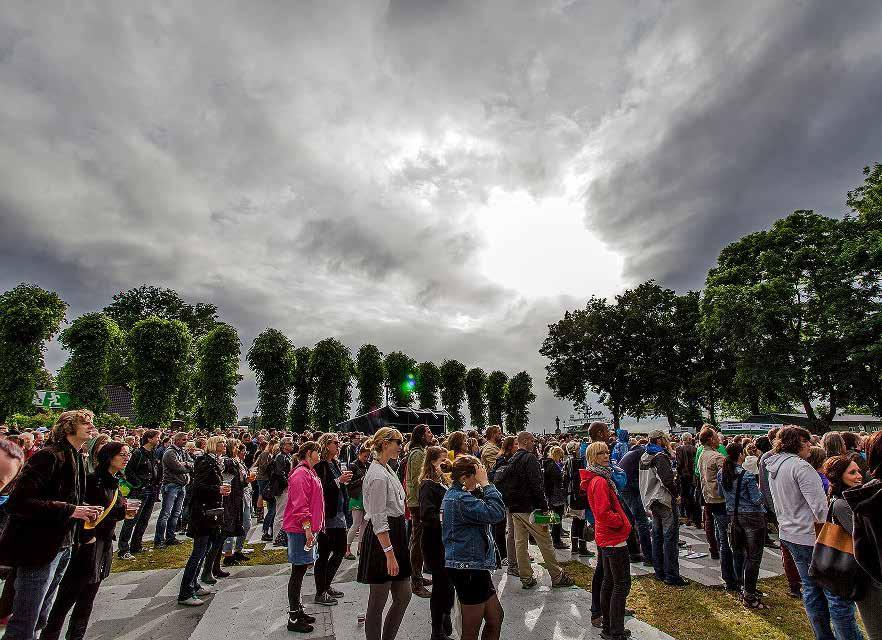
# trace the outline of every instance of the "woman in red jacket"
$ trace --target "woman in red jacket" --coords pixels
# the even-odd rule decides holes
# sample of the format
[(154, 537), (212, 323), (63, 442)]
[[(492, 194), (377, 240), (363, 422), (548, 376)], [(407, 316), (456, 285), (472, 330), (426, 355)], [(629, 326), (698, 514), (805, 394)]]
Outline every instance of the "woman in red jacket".
[(604, 571), (601, 592), (602, 631), (601, 636), (604, 640), (622, 640), (626, 639), (624, 625), (625, 602), (631, 586), (629, 558), (627, 540), (631, 530), (631, 525), (619, 502), (613, 480), (608, 446), (602, 442), (595, 442), (589, 446), (586, 453), (587, 467), (579, 472), (582, 477), (582, 488), (588, 496), (588, 501), (595, 519), (596, 542)]

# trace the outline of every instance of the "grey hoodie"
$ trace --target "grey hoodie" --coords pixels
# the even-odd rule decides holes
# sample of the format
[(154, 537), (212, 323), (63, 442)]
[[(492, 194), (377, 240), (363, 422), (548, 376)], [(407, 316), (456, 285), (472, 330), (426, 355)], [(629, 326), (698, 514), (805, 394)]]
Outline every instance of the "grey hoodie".
[(806, 546), (813, 546), (816, 539), (814, 523), (824, 521), (827, 515), (828, 505), (820, 476), (810, 464), (795, 454), (789, 453), (777, 453), (769, 456), (764, 462), (769, 474), (769, 484), (779, 525), (779, 536), (781, 540)]

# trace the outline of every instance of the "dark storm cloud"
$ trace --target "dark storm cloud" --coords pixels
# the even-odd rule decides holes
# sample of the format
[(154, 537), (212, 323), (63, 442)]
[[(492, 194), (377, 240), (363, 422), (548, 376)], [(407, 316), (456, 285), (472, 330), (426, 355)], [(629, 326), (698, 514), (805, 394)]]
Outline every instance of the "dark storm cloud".
[[(189, 301), (211, 301), (239, 331), (245, 347), (267, 325), (282, 329), (299, 346), (335, 334), (354, 350), (370, 341), (385, 351), (403, 349), (419, 360), (458, 357), (470, 366), (532, 373), (539, 397), (532, 413), (541, 425), (565, 410), (544, 386), (543, 362), (537, 352), (548, 324), (582, 301), (555, 295), (528, 300), (488, 279), (479, 265), (487, 243), (476, 218), (494, 191), (527, 193), (540, 200), (584, 185), (588, 225), (625, 258), (630, 280), (655, 277), (675, 286), (696, 286), (722, 245), (799, 206), (834, 212), (879, 148), (879, 10), (872, 4), (850, 5), (846, 13), (832, 3), (712, 5), (708, 3), (535, 1), (366, 2), (197, 2), (162, 8), (151, 5), (20, 3), (3, 8), (0, 34), (0, 290), (28, 280), (58, 291), (71, 306), (69, 318), (106, 305), (115, 292), (145, 283), (175, 288)], [(239, 407), (250, 414), (255, 394), (251, 374), (243, 368)], [(65, 355), (52, 345), (46, 362), (57, 368)]]

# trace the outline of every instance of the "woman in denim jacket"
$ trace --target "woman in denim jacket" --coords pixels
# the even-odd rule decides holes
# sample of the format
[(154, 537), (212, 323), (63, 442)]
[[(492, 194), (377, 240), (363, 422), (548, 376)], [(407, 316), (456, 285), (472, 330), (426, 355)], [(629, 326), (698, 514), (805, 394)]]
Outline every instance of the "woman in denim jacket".
[(501, 630), (503, 612), (491, 579), (491, 572), (496, 566), (496, 549), (490, 526), (504, 519), (506, 511), (501, 494), (488, 480), (486, 468), (474, 456), (464, 455), (457, 458), (453, 465), (452, 486), (447, 492), (442, 502), (442, 538), (445, 550), (445, 564), (462, 607), (462, 640), (476, 640), (484, 622), (483, 640), (498, 640)]
[[(731, 443), (726, 448), (726, 459), (722, 468), (717, 474), (717, 486), (725, 502), (728, 519), (733, 523), (733, 533), (731, 543), (735, 573), (742, 585), (742, 600), (746, 607), (754, 609), (766, 609), (767, 607), (760, 599), (756, 587), (763, 551), (766, 533), (765, 505), (763, 495), (759, 488), (757, 475), (746, 471), (742, 466), (746, 457), (741, 444)], [(738, 512), (735, 516), (735, 507), (736, 497), (738, 497)]]

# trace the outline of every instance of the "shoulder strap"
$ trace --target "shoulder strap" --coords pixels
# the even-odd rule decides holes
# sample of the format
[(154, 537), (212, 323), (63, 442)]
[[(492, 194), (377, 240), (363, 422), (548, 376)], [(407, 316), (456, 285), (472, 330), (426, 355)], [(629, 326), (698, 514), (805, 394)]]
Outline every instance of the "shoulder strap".
[(738, 476), (736, 488), (736, 493), (734, 509), (733, 515), (737, 517), (740, 501), (740, 493), (742, 482), (745, 472), (743, 469), (742, 472)]
[(117, 489), (114, 493), (109, 505), (106, 507), (99, 518), (97, 518), (93, 524), (87, 521), (83, 524), (83, 529), (94, 529), (100, 524), (102, 520), (106, 518), (115, 505), (119, 496), (119, 490)]

